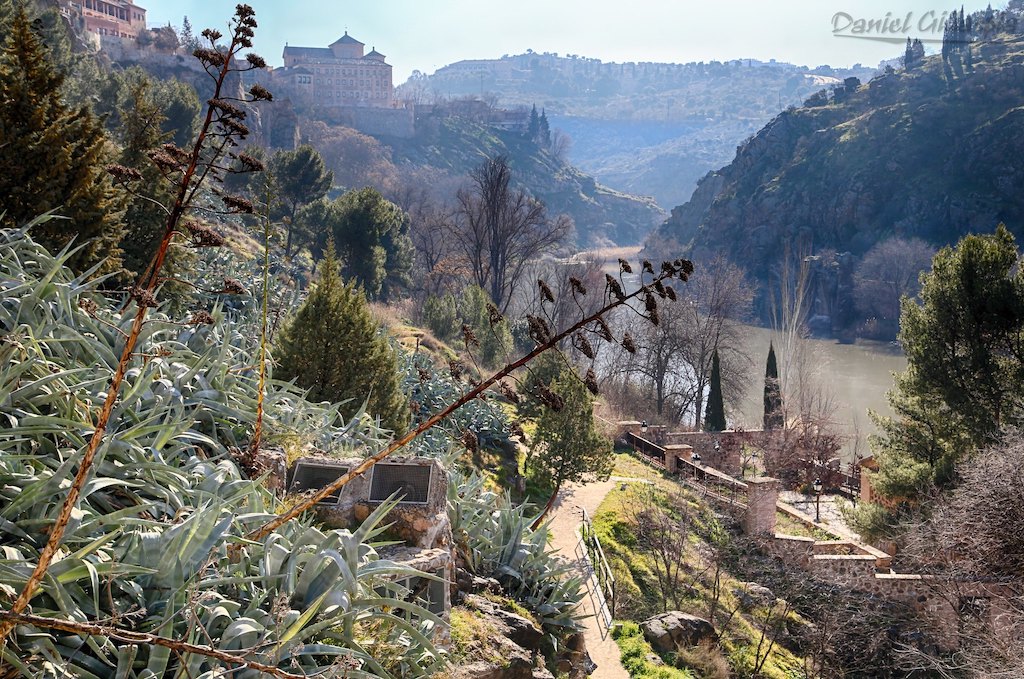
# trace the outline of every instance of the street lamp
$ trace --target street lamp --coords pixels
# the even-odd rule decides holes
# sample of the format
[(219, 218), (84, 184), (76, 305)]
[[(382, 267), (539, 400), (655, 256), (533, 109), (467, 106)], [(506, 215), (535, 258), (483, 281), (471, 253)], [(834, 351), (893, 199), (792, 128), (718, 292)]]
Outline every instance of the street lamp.
[(642, 434), (646, 434), (648, 431), (649, 426), (647, 420), (642, 420), (640, 430)]
[(691, 457), (691, 461), (693, 462), (694, 472), (694, 480), (696, 481), (698, 478), (698, 466), (701, 461), (701, 457), (698, 452), (694, 452)]
[(815, 478), (812, 485), (816, 496), (816, 511), (815, 522), (818, 523), (820, 522), (820, 498), (823, 486), (822, 482), (820, 478)]

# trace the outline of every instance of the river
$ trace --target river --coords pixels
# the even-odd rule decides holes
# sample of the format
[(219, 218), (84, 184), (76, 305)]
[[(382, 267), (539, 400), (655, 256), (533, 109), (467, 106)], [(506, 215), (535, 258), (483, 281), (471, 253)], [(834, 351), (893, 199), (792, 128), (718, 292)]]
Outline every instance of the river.
[[(907, 364), (906, 358), (896, 346), (889, 343), (859, 340), (854, 344), (841, 344), (834, 340), (807, 339), (810, 346), (815, 379), (834, 399), (836, 407), (834, 419), (849, 438), (844, 448), (845, 457), (852, 458), (856, 452), (863, 456), (868, 455), (867, 436), (877, 430), (866, 415), (869, 409), (884, 414), (892, 413), (885, 395), (893, 386), (893, 373), (904, 370)], [(730, 414), (729, 425), (750, 428), (761, 428), (763, 413), (763, 378), (771, 330), (748, 325), (746, 334), (746, 351), (755, 362), (745, 395), (739, 404), (726, 404)]]

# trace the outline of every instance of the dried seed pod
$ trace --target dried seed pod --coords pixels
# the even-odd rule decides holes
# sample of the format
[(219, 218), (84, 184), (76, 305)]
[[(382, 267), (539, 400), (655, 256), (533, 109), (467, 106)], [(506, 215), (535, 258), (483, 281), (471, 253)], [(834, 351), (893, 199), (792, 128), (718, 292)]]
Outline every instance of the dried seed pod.
[(685, 281), (694, 271), (694, 265), (690, 260), (678, 259), (676, 262), (676, 266), (680, 273), (680, 278)]
[(460, 361), (452, 360), (448, 361), (450, 375), (454, 381), (461, 381), (464, 373), (464, 365)]
[(191, 235), (192, 243), (194, 247), (220, 247), (224, 245), (225, 241), (224, 237), (207, 224), (193, 221), (186, 221), (184, 225)]
[(650, 261), (645, 259), (642, 263), (642, 270), (653, 275), (654, 273), (653, 267)]
[(660, 318), (657, 307), (652, 308), (654, 309), (649, 310), (647, 316), (651, 323), (657, 327), (660, 323)]
[(631, 354), (635, 354), (637, 350), (634, 340), (629, 332), (625, 332), (622, 339), (621, 343), (624, 349)]
[(677, 297), (675, 292), (672, 286), (665, 286), (665, 292), (668, 299), (672, 301), (676, 301)]
[(519, 394), (505, 382), (501, 381), (498, 386), (501, 394), (510, 402), (514, 404), (520, 404), (520, 399)]
[(421, 368), (417, 368), (418, 378), (421, 383), (426, 382), (430, 379), (431, 375), (426, 369)]
[(645, 308), (648, 313), (655, 312), (657, 311), (657, 302), (654, 296), (649, 291), (645, 291)]
[(595, 395), (599, 395), (599, 388), (593, 368), (588, 370), (584, 378), (584, 384), (591, 393)]
[(538, 279), (538, 284), (543, 300), (547, 302), (554, 303), (555, 299), (553, 294), (550, 288), (546, 282), (542, 279)]
[(462, 329), (463, 337), (465, 345), (468, 351), (472, 347), (479, 347), (480, 345), (479, 341), (473, 329), (468, 324), (463, 324)]
[(78, 307), (88, 314), (93, 315), (98, 311), (98, 305), (94, 300), (83, 297), (78, 300)]
[(666, 298), (667, 294), (666, 289), (661, 280), (654, 280), (653, 286), (658, 295), (663, 299)]
[(248, 292), (241, 282), (233, 278), (228, 277), (224, 277), (223, 282), (223, 292), (228, 294), (247, 295)]
[(108, 174), (112, 175), (118, 182), (127, 184), (128, 183), (141, 180), (144, 176), (138, 170), (119, 164), (108, 164), (105, 168)]
[(137, 286), (132, 286), (129, 290), (130, 297), (135, 300), (140, 307), (157, 308), (158, 304), (155, 297), (151, 291)]
[(677, 271), (677, 266), (673, 263), (665, 261), (661, 265), (661, 270), (664, 275), (668, 277), (672, 277), (676, 275)]
[(547, 343), (551, 337), (549, 328), (545, 320), (536, 316), (531, 315), (527, 315), (528, 327), (529, 336), (538, 344), (542, 345)]
[(620, 272), (625, 273), (633, 273), (631, 266), (628, 261), (622, 258), (619, 258), (618, 261), (620, 268)]
[(573, 292), (582, 295), (586, 295), (587, 291), (585, 287), (580, 279), (575, 277), (571, 277), (569, 279)]
[(494, 304), (489, 301), (486, 305), (490, 325), (493, 326), (500, 324), (504, 319), (500, 312)]
[(554, 412), (560, 412), (564, 407), (564, 400), (561, 396), (554, 392), (549, 388), (543, 385), (539, 385), (537, 389), (537, 394), (540, 401)]
[(574, 344), (578, 350), (588, 358), (592, 360), (595, 358), (595, 352), (593, 347), (587, 338), (579, 332), (574, 335)]
[(191, 325), (214, 325), (214, 319), (211, 314), (204, 310), (200, 310), (193, 313), (188, 323)]
[(602, 317), (598, 316), (595, 320), (598, 327), (596, 331), (605, 341), (613, 341), (613, 336), (609, 327)]
[(469, 430), (465, 430), (460, 440), (469, 452), (475, 452), (479, 446), (479, 440), (477, 434)]
[(620, 301), (625, 300), (625, 295), (618, 280), (609, 274), (606, 274), (606, 283), (610, 294)]

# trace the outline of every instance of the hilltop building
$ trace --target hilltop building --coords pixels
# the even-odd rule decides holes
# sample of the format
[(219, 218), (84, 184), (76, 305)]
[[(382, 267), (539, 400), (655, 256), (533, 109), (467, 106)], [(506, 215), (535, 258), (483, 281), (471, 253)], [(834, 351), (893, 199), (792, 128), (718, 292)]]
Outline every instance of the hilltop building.
[(112, 38), (135, 41), (141, 32), (146, 31), (146, 10), (128, 0), (64, 0), (61, 5), (63, 11), (77, 20), (83, 36), (91, 41), (98, 47), (105, 39)]
[(386, 63), (386, 57), (375, 49), (364, 55), (364, 44), (346, 33), (327, 48), (285, 46), (283, 53), (284, 68), (275, 70), (274, 77), (283, 81), (306, 102), (313, 105), (332, 108), (341, 107), (362, 107), (389, 108), (393, 106), (394, 96), (392, 77), (392, 66)]

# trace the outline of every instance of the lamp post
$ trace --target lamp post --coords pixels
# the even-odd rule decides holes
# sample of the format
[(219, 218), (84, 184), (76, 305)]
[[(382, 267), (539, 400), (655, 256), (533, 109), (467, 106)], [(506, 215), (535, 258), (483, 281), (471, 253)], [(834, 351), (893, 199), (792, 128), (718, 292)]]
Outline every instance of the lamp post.
[(648, 432), (649, 426), (647, 420), (642, 420), (640, 430), (642, 434), (646, 434)]
[(812, 485), (816, 496), (816, 509), (815, 522), (820, 524), (820, 498), (823, 486), (822, 482), (820, 478), (815, 478)]
[(698, 452), (694, 452), (691, 457), (691, 461), (693, 462), (694, 472), (694, 480), (697, 481), (698, 477), (698, 466), (701, 461), (701, 457)]

